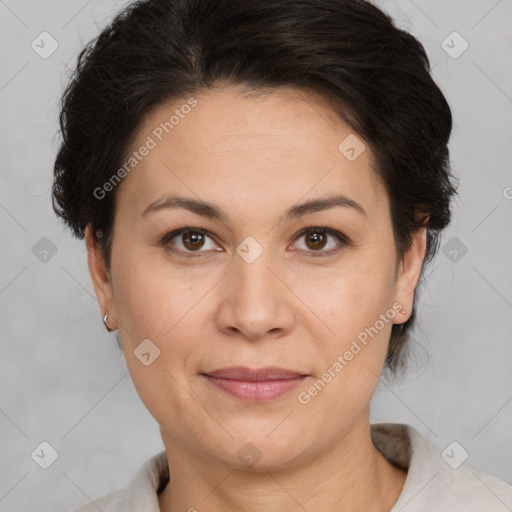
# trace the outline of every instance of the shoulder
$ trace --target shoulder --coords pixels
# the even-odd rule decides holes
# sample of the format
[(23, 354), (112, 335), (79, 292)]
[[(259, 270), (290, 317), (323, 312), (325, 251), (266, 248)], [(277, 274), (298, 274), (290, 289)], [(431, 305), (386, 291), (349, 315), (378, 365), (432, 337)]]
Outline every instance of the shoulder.
[(112, 492), (90, 502), (73, 511), (74, 512), (98, 512), (99, 509), (103, 512), (125, 512), (125, 498), (127, 489), (123, 488)]
[(169, 471), (165, 449), (150, 458), (141, 466), (132, 480), (127, 487), (118, 489), (90, 502), (73, 512), (112, 512), (140, 511), (149, 512), (159, 512), (158, 495), (159, 490), (167, 483), (169, 476)]
[(390, 462), (407, 470), (407, 477), (401, 494), (391, 512), (429, 512), (434, 509), (439, 512), (510, 512), (512, 508), (512, 486), (498, 478), (477, 470), (466, 463), (467, 453), (461, 445), (457, 443), (442, 452), (430, 441), (408, 424), (371, 424), (372, 439), (375, 445)]
[(510, 512), (512, 508), (512, 486), (493, 476), (475, 469), (465, 464), (457, 469), (448, 468), (439, 472), (432, 482), (432, 494), (438, 494), (443, 497), (440, 502), (447, 510), (468, 512), (485, 510), (487, 512)]

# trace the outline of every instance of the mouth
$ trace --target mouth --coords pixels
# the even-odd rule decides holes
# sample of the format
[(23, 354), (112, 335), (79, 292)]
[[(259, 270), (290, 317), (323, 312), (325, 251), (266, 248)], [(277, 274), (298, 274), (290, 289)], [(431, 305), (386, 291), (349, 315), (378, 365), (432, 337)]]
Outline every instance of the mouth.
[(225, 368), (201, 374), (206, 380), (216, 388), (230, 395), (247, 402), (264, 402), (276, 399), (288, 393), (302, 383), (308, 375), (291, 370), (281, 368), (273, 367), (251, 368), (238, 366)]

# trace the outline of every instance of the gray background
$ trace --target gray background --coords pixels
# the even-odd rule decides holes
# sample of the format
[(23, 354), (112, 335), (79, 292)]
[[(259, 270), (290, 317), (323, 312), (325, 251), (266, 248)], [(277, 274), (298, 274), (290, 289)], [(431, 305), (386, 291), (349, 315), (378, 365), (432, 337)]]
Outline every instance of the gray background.
[[(52, 167), (57, 145), (57, 101), (79, 50), (125, 2), (119, 1), (0, 0), (0, 97), (1, 119), (0, 156), (0, 221), (2, 240), (0, 286), (1, 349), (0, 368), (0, 511), (70, 511), (88, 501), (127, 484), (144, 461), (163, 448), (156, 421), (149, 415), (137, 396), (114, 336), (105, 333), (87, 269), (85, 249), (55, 218), (50, 205)], [(468, 464), (512, 483), (512, 234), (512, 83), (511, 78), (512, 0), (398, 0), (377, 2), (426, 45), (436, 79), (450, 101), (455, 121), (451, 149), (453, 168), (461, 183), (452, 223), (443, 236), (442, 247), (418, 303), (420, 324), (415, 332), (414, 358), (407, 378), (398, 386), (382, 380), (372, 403), (372, 422), (405, 422), (415, 426), (442, 451), (455, 439), (469, 454)], [(59, 454), (57, 460), (45, 471), (30, 456), (43, 440), (49, 442)], [(49, 32), (60, 46), (45, 60), (30, 47), (43, 30)], [(451, 58), (440, 44), (455, 30), (470, 44), (458, 58)], [(50, 239), (58, 251), (41, 262), (42, 254), (32, 248), (44, 237)], [(445, 42), (459, 52), (462, 42), (452, 37)]]

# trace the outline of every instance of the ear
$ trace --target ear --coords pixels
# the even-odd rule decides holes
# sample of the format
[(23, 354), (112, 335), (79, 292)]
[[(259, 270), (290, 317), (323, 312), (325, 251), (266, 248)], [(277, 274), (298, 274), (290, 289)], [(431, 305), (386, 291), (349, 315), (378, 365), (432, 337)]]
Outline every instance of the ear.
[(395, 290), (395, 301), (399, 303), (405, 312), (405, 315), (400, 315), (400, 321), (395, 323), (403, 323), (407, 321), (411, 314), (414, 300), (414, 292), (419, 280), (426, 251), (426, 226), (424, 225), (415, 232), (413, 236), (410, 248), (404, 254), (400, 262)]
[(97, 238), (93, 232), (90, 224), (86, 227), (85, 234), (85, 238), (88, 257), (88, 266), (98, 302), (99, 303), (102, 319), (108, 311), (108, 327), (113, 330), (117, 329), (117, 316), (114, 299), (111, 279), (107, 270), (107, 266)]

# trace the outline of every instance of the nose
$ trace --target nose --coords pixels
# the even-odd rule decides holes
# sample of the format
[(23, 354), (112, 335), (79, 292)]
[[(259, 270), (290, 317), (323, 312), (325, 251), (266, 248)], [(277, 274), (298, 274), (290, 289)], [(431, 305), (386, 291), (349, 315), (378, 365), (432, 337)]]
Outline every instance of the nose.
[(294, 294), (288, 287), (285, 269), (274, 262), (269, 252), (264, 251), (255, 261), (249, 263), (236, 254), (233, 261), (234, 266), (225, 278), (224, 284), (222, 288), (222, 297), (218, 307), (216, 319), (219, 330), (227, 335), (242, 337), (252, 341), (283, 337), (292, 331), (295, 320), (295, 310), (293, 306)]

